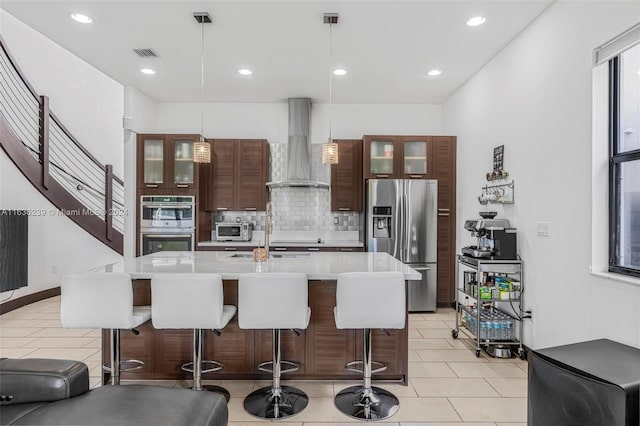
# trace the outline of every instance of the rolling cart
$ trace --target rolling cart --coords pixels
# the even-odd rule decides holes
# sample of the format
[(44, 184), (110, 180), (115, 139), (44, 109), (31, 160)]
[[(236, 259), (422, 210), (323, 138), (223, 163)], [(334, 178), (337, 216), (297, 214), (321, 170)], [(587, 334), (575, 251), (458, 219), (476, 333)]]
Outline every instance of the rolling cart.
[[(524, 286), (522, 260), (496, 260), (472, 257), (465, 255), (458, 255), (456, 269), (456, 323), (451, 335), (456, 340), (461, 331), (476, 341), (475, 353), (478, 358), (483, 348), (491, 355), (497, 357), (510, 357), (510, 348), (517, 346), (517, 355), (524, 360), (526, 356), (522, 341), (524, 315), (522, 301)], [(459, 280), (461, 269), (463, 279)]]

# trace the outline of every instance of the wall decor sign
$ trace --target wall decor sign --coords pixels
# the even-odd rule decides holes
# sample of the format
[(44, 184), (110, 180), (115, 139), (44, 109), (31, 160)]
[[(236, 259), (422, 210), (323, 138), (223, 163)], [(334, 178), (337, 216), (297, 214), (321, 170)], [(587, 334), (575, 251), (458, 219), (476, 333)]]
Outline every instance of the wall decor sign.
[(495, 147), (493, 151), (493, 171), (495, 172), (499, 172), (503, 170), (504, 152), (504, 145), (500, 145), (502, 146)]
[(493, 171), (486, 174), (486, 179), (489, 181), (500, 179), (504, 179), (508, 177), (508, 173), (504, 169), (504, 145), (501, 145), (494, 148), (493, 153)]

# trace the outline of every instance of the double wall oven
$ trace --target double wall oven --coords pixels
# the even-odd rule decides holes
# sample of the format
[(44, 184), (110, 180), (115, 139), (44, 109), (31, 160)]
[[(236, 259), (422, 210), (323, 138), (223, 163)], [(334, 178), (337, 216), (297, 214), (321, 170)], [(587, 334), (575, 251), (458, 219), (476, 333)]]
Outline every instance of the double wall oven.
[(193, 251), (195, 243), (195, 196), (169, 196), (143, 195), (140, 201), (140, 234), (139, 255), (144, 255), (162, 251)]

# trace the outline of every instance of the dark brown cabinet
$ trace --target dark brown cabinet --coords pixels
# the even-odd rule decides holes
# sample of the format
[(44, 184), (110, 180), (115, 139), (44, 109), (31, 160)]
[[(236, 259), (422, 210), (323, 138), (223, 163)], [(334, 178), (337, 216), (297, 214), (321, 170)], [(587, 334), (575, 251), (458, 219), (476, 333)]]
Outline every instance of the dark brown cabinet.
[(210, 139), (209, 141), (212, 145), (212, 160), (210, 174), (209, 192), (202, 194), (205, 198), (204, 204), (207, 211), (264, 211), (267, 200), (267, 191), (269, 148), (267, 140)]
[(437, 253), (438, 271), (437, 301), (440, 306), (450, 306), (455, 296), (454, 291), (455, 287), (454, 278), (455, 273), (456, 209), (456, 137), (450, 136), (437, 136), (432, 138), (433, 144), (434, 176), (438, 181), (438, 221), (437, 225), (438, 233)]
[(141, 193), (151, 193), (176, 194), (189, 193), (198, 187), (199, 170), (197, 165), (193, 160), (193, 143), (199, 139), (198, 135), (139, 134), (137, 148), (137, 186)]
[(432, 144), (430, 136), (375, 136), (365, 135), (363, 151), (364, 179), (424, 179), (432, 177)]
[(361, 212), (363, 208), (363, 185), (362, 162), (362, 140), (335, 140), (338, 146), (339, 163), (331, 165), (331, 211), (344, 211)]

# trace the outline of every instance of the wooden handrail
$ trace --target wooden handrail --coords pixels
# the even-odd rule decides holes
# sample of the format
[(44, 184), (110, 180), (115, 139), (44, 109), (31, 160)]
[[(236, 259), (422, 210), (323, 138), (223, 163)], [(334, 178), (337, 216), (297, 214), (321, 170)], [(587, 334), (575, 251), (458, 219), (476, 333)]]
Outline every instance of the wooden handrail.
[[(12, 161), (35, 188), (61, 211), (78, 213), (64, 214), (90, 234), (120, 254), (123, 254), (123, 235), (113, 228), (113, 189), (114, 181), (123, 186), (123, 180), (113, 175), (113, 165), (103, 165), (81, 144), (75, 139), (71, 133), (49, 109), (49, 100), (47, 96), (39, 96), (26, 78), (8, 49), (4, 41), (0, 35), (0, 46), (19, 77), (32, 95), (39, 102), (39, 134), (38, 139), (39, 145), (37, 160), (25, 149), (26, 145), (17, 137), (6, 118), (0, 112), (0, 145)], [(88, 160), (96, 165), (104, 172), (105, 182), (104, 217), (98, 213), (90, 210), (63, 187), (56, 179), (52, 179), (49, 170), (50, 165), (49, 150), (50, 120), (53, 120), (65, 135), (82, 153)]]
[[(0, 114), (0, 146), (7, 154), (9, 158), (36, 189), (54, 205), (58, 210), (77, 213), (65, 215), (94, 237), (118, 253), (123, 255), (123, 235), (115, 230), (111, 230), (110, 238), (107, 237), (108, 229), (105, 233), (105, 221), (87, 208), (54, 179), (50, 179), (48, 189), (42, 185), (42, 175), (43, 169), (39, 160), (33, 157), (24, 147), (23, 143), (14, 133), (4, 115)], [(105, 218), (110, 224), (111, 216), (106, 214)]]
[[(106, 167), (96, 158), (77, 140), (52, 111), (48, 110), (50, 116), (65, 134), (78, 148), (86, 156), (96, 165), (106, 173)], [(29, 82), (14, 58), (11, 54), (2, 36), (0, 34), (0, 46), (6, 55), (14, 69), (15, 69), (22, 81), (36, 100), (40, 101), (42, 107), (41, 97)], [(114, 175), (113, 179), (120, 184), (124, 185), (123, 180)], [(42, 117), (40, 121), (42, 131)], [(48, 130), (47, 133), (46, 131), (48, 139)]]

